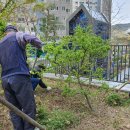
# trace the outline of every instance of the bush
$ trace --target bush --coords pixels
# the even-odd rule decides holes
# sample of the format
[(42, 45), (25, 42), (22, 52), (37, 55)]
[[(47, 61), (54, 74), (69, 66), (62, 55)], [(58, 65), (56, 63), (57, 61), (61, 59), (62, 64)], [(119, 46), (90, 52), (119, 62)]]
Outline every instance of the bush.
[(45, 125), (47, 124), (49, 113), (45, 107), (41, 106), (39, 108), (38, 106), (37, 115), (37, 119), (40, 124)]
[(69, 126), (74, 124), (79, 121), (78, 120), (78, 119), (72, 112), (59, 110), (54, 110), (51, 114), (49, 119), (48, 120), (47, 125), (47, 129), (50, 130), (64, 130)]
[(103, 83), (101, 87), (100, 86), (99, 90), (107, 92), (109, 92), (110, 89), (108, 84), (104, 83)]
[(54, 110), (50, 113), (43, 107), (39, 107), (38, 110), (37, 121), (41, 124), (46, 126), (47, 130), (65, 130), (67, 127), (78, 123), (78, 117), (75, 116), (74, 113), (73, 113), (69, 111), (58, 110)]
[(130, 99), (124, 99), (123, 102), (123, 106), (129, 106), (130, 104)]
[(106, 98), (106, 102), (111, 106), (119, 106), (123, 105), (123, 99), (119, 96), (121, 95), (119, 95), (115, 93), (110, 95)]
[(62, 95), (62, 96), (67, 97), (72, 97), (76, 95), (77, 93), (77, 91), (73, 89), (69, 88), (71, 87), (66, 86), (63, 88)]

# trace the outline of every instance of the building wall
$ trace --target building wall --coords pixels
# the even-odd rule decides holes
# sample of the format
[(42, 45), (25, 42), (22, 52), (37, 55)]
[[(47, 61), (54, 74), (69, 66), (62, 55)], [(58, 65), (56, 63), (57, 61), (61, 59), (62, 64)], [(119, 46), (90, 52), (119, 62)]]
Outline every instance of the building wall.
[(62, 37), (66, 35), (66, 20), (70, 15), (72, 12), (72, 0), (45, 0), (45, 2), (50, 3), (55, 5), (55, 8), (51, 10), (50, 9), (50, 13), (55, 15), (56, 19), (58, 20), (60, 25), (57, 31), (57, 35), (60, 37)]
[(112, 0), (101, 0), (101, 9), (100, 9), (102, 13), (106, 16), (107, 20), (111, 23), (111, 14), (112, 4)]
[[(85, 4), (90, 8), (93, 10), (100, 12), (101, 12), (106, 16), (109, 21), (110, 21), (111, 17), (110, 18), (111, 14), (111, 1), (113, 0), (36, 0), (39, 2), (44, 2), (48, 3), (55, 4), (55, 9), (51, 10), (50, 9), (50, 13), (54, 14), (57, 20), (59, 21), (60, 25), (57, 31), (57, 35), (60, 37), (62, 37), (66, 35), (66, 19), (78, 8), (81, 4)], [(20, 16), (20, 12), (18, 18), (17, 22), (20, 27), (24, 29), (26, 30), (24, 31), (28, 31), (28, 28), (24, 19), (24, 21), (19, 21), (19, 17), (21, 17), (23, 16)], [(41, 18), (45, 16), (39, 13), (37, 13), (37, 19), (39, 19)], [(38, 20), (37, 27), (39, 31), (40, 29), (40, 24), (41, 24), (40, 20)], [(24, 24), (27, 27), (23, 28)], [(33, 28), (33, 27), (30, 23), (31, 28)], [(6, 0), (2, 0), (4, 1)]]
[[(39, 2), (45, 2), (55, 4), (55, 9), (49, 11), (53, 14), (54, 14), (58, 21), (59, 21), (60, 25), (59, 29), (57, 31), (58, 36), (62, 37), (66, 35), (66, 19), (78, 8), (81, 4), (85, 4), (91, 8), (91, 9), (96, 11), (101, 12), (106, 16), (109, 21), (111, 20), (111, 1), (113, 0), (36, 0)], [(25, 18), (22, 22), (22, 17), (19, 12), (19, 14), (17, 20), (16, 20), (19, 27), (22, 28), (24, 29), (22, 30), (28, 31), (28, 26), (25, 24), (27, 24), (25, 20)], [(39, 13), (37, 13), (37, 18), (39, 19), (43, 17), (45, 16)], [(38, 23), (37, 23), (38, 25), (37, 27), (40, 31), (40, 24), (41, 24), (39, 20)], [(30, 23), (31, 30), (33, 30), (33, 24)], [(6, 1), (4, 0), (3, 0), (1, 1)], [(20, 19), (21, 17), (21, 21)]]
[(49, 3), (55, 4), (55, 9), (50, 11), (51, 13), (55, 15), (55, 16), (59, 21), (61, 24), (61, 28), (59, 28), (59, 30), (57, 30), (58, 37), (59, 36), (61, 37), (66, 35), (66, 20), (78, 7), (82, 4), (86, 4), (88, 6), (93, 10), (101, 12), (100, 11), (100, 6), (101, 2), (100, 1), (102, 0), (38, 0), (41, 1)]
[(93, 10), (98, 11), (99, 7), (99, 2), (98, 1), (100, 0), (73, 0), (73, 7), (72, 5), (73, 10), (72, 8), (73, 12), (82, 4), (86, 4), (89, 8)]
[[(110, 20), (111, 22), (111, 1), (113, 0), (46, 0), (47, 3), (55, 3), (56, 9), (51, 11), (59, 20), (62, 24), (63, 22), (64, 27), (66, 28), (66, 19), (70, 16), (70, 14), (74, 12), (81, 4), (85, 4), (91, 9), (96, 11), (101, 12), (105, 15), (109, 22)], [(56, 32), (58, 32), (58, 35), (62, 37), (62, 36), (66, 35), (66, 30), (67, 29), (64, 30), (60, 29)], [(70, 11), (68, 12), (66, 12), (66, 9), (70, 9)]]

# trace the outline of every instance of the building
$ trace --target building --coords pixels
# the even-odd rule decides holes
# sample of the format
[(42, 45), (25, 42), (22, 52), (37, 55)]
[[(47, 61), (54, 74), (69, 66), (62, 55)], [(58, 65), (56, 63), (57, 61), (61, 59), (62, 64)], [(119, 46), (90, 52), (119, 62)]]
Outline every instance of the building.
[(106, 17), (111, 24), (111, 14), (112, 4), (112, 0), (101, 0), (101, 2), (100, 6), (101, 4), (100, 8), (100, 12), (102, 12)]
[(19, 30), (20, 31), (28, 33), (33, 34), (35, 35), (34, 30), (35, 27), (34, 27), (36, 24), (36, 19), (35, 21), (36, 16), (32, 10), (32, 9), (34, 5), (32, 4), (27, 4), (26, 6), (22, 6), (16, 9), (12, 15), (9, 22), (12, 23), (12, 22), (17, 24), (17, 26)]
[(96, 35), (100, 36), (104, 39), (108, 39), (109, 37), (109, 23), (105, 16), (103, 14), (96, 11), (92, 11), (87, 7), (89, 6), (81, 5), (76, 9), (77, 10), (73, 12), (67, 20), (67, 35), (73, 35), (74, 33), (74, 31), (76, 27), (77, 26), (79, 25), (84, 28), (85, 27), (91, 25), (93, 26), (93, 30)]
[(57, 35), (60, 37), (62, 37), (66, 35), (66, 20), (70, 15), (71, 13), (72, 15), (72, 0), (43, 0), (47, 3), (54, 4), (55, 8), (51, 9), (50, 12), (52, 15), (53, 13), (56, 18), (58, 22), (59, 21), (58, 25), (59, 23), (60, 25), (58, 26)]
[(89, 8), (96, 11), (100, 11), (100, 0), (73, 0), (72, 4), (73, 2), (72, 9), (73, 13), (81, 4), (86, 4), (88, 7)]
[(112, 0), (73, 0), (72, 4), (73, 2), (72, 9), (73, 7), (72, 11), (74, 12), (81, 4), (85, 4), (89, 6), (87, 7), (90, 8), (92, 10), (97, 11), (104, 14), (109, 21), (111, 21), (111, 12), (112, 4)]
[[(55, 15), (56, 19), (60, 22), (58, 23), (59, 25), (57, 30), (57, 34), (60, 38), (61, 37), (65, 36), (67, 32), (66, 31), (66, 21), (69, 16), (82, 4), (86, 5), (90, 9), (98, 12), (102, 12), (107, 18), (110, 22), (111, 18), (111, 0), (36, 0), (39, 2), (44, 2), (52, 4), (56, 5), (55, 6), (55, 8), (50, 9), (50, 13)], [(37, 29), (38, 29), (40, 33), (41, 20), (44, 16), (44, 15), (37, 12), (36, 17), (34, 16), (36, 15), (31, 15), (30, 16), (32, 8), (30, 5), (26, 7), (27, 14), (24, 9), (20, 9), (19, 7), (17, 15), (14, 19), (14, 16), (12, 19), (13, 23), (15, 19), (15, 21), (18, 25), (20, 30), (23, 31), (30, 32), (34, 31), (34, 24), (37, 25)], [(33, 23), (35, 22), (31, 19), (36, 19), (37, 22)], [(6, 0), (2, 0), (4, 1)], [(29, 11), (30, 13), (28, 13)], [(34, 12), (32, 13), (34, 14)], [(21, 11), (23, 12), (20, 12)]]
[[(38, 0), (38, 2), (44, 2), (52, 4), (56, 5), (55, 6), (55, 8), (51, 9), (50, 12), (52, 14), (54, 14), (57, 20), (58, 22), (59, 20), (60, 25), (58, 25), (57, 34), (60, 37), (62, 37), (66, 35), (66, 19), (82, 4), (86, 5), (90, 9), (99, 12), (103, 13), (110, 22), (111, 20), (111, 0)], [(29, 18), (26, 13), (24, 13), (25, 10), (24, 9), (22, 10), (18, 9), (19, 14), (18, 12), (17, 20), (15, 19), (15, 20), (18, 25), (20, 30), (23, 31), (29, 32), (34, 31), (34, 26), (33, 28), (34, 23), (32, 21), (32, 16), (35, 16), (28, 13), (29, 14)], [(37, 12), (36, 18), (38, 21), (35, 25), (37, 24), (37, 28), (39, 31), (40, 33), (40, 27), (42, 23), (41, 22), (42, 17), (44, 17), (44, 15)], [(31, 7), (29, 4), (26, 9), (27, 12), (31, 12)], [(14, 18), (12, 19), (13, 21), (14, 19)], [(27, 15), (22, 15), (25, 14)], [(2, 0), (4, 1), (6, 0)], [(21, 10), (22, 12), (20, 12)], [(24, 26), (25, 24), (25, 28)]]
[(48, 3), (54, 4), (55, 6), (55, 8), (49, 11), (51, 12), (51, 13), (55, 15), (56, 18), (61, 24), (57, 31), (57, 35), (60, 37), (61, 37), (65, 36), (67, 32), (66, 31), (66, 19), (82, 4), (83, 4), (89, 8), (91, 10), (93, 10), (104, 14), (108, 20), (109, 22), (111, 19), (111, 0), (40, 0), (42, 3), (42, 1)]

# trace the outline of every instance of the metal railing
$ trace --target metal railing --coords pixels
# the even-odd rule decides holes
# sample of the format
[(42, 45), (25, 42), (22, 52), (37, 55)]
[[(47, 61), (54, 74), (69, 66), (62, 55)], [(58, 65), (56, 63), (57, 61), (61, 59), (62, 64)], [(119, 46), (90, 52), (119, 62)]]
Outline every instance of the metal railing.
[(130, 45), (112, 45), (111, 48), (110, 52), (111, 50), (111, 52), (108, 58), (109, 60), (109, 64), (108, 62), (109, 68), (108, 66), (109, 71), (108, 69), (109, 74), (107, 76), (107, 80), (118, 82), (125, 82), (129, 80), (130, 78)]
[[(123, 82), (121, 83), (128, 81), (130, 78), (130, 45), (111, 45), (111, 48), (108, 58), (104, 59), (99, 59), (97, 60), (97, 64), (96, 66), (104, 68), (103, 77), (104, 80), (107, 80), (117, 82)], [(64, 70), (60, 66), (56, 68), (55, 69), (56, 73), (59, 74), (64, 74)], [(50, 66), (52, 65), (48, 61), (44, 59), (43, 61), (45, 66)], [(69, 69), (72, 69), (72, 66), (70, 67), (69, 65), (65, 66)], [(91, 76), (93, 77), (91, 78), (97, 78), (95, 77)], [(74, 68), (76, 65), (73, 66)], [(76, 68), (77, 70), (77, 67)]]

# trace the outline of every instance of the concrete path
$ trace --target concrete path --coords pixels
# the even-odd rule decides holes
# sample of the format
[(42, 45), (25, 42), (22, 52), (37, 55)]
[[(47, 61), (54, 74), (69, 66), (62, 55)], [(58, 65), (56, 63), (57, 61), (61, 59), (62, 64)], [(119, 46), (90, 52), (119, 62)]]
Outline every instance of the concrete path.
[[(92, 81), (92, 85), (93, 85), (101, 86), (103, 82), (104, 83), (108, 84), (110, 88), (113, 88), (118, 89), (123, 86), (124, 83), (114, 82), (110, 81), (100, 80), (93, 79)], [(59, 74), (55, 75), (54, 73), (45, 73), (44, 72), (43, 77), (55, 79), (61, 79)], [(130, 92), (130, 84), (128, 84), (124, 86), (121, 90), (121, 91)], [(89, 84), (89, 80), (86, 78), (82, 77), (81, 80), (84, 84)], [(67, 77), (67, 75), (63, 75), (62, 79), (65, 80)]]

